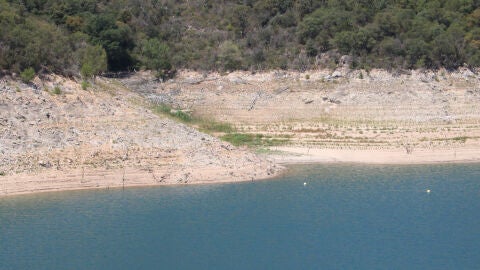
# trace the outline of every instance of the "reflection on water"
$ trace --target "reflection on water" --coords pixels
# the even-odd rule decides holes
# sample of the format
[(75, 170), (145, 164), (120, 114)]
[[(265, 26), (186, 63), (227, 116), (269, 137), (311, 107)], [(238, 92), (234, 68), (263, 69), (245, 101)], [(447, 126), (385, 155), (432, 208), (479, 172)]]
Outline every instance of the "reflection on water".
[(0, 202), (0, 269), (243, 269), (476, 269), (480, 262), (480, 211), (480, 170), (477, 164), (459, 165), (405, 166), (323, 165), (292, 165), (288, 174), (277, 180), (231, 184), (77, 191), (2, 198)]

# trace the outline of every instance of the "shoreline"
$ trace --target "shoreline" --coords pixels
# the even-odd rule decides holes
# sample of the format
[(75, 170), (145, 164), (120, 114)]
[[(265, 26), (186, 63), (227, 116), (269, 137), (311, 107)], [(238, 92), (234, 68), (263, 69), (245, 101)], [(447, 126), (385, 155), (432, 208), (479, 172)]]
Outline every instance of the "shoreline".
[[(76, 169), (68, 173), (63, 171), (34, 174), (24, 174), (4, 176), (0, 179), (3, 183), (0, 186), (0, 198), (43, 193), (84, 190), (103, 190), (127, 188), (142, 187), (183, 186), (198, 185), (219, 184), (223, 184), (272, 180), (285, 174), (287, 168), (283, 166), (276, 166), (276, 169), (270, 174), (261, 175), (257, 178), (246, 178), (244, 172), (238, 170), (237, 175), (233, 175), (228, 171), (215, 171), (213, 174), (211, 169), (203, 170), (199, 170), (196, 177), (192, 177), (190, 182), (174, 182), (169, 179), (163, 182), (157, 182), (150, 172), (138, 169), (128, 169), (124, 175), (123, 170), (112, 170), (108, 171), (96, 170), (89, 173), (88, 179), (82, 180), (78, 172), (82, 169)], [(57, 180), (52, 182), (51, 178)]]
[(419, 149), (407, 154), (403, 149), (366, 150), (334, 149), (327, 149), (300, 147), (274, 147), (275, 151), (279, 151), (282, 153), (267, 155), (278, 164), (295, 164), (318, 163), (346, 163), (369, 164), (398, 165), (422, 165), (437, 164), (460, 163), (480, 163), (480, 148), (465, 148), (443, 149)]
[[(0, 133), (4, 134), (0, 142), (4, 150), (0, 155), (0, 197), (24, 194), (85, 189), (102, 189), (128, 187), (229, 183), (276, 178), (286, 171), (282, 165), (313, 163), (402, 164), (480, 163), (480, 90), (478, 86), (479, 76), (462, 70), (443, 74), (415, 71), (408, 75), (395, 76), (383, 70), (372, 70), (366, 78), (358, 78), (358, 72), (340, 68), (333, 77), (332, 70), (308, 71), (308, 79), (304, 73), (274, 71), (261, 73), (235, 72), (224, 75), (213, 73), (206, 76), (197, 72), (183, 71), (174, 79), (160, 84), (152, 80), (151, 74), (142, 72), (121, 80), (100, 78), (90, 91), (85, 91), (78, 82), (54, 75), (42, 80), (36, 78), (38, 89), (10, 79), (0, 82), (0, 102), (6, 108), (0, 112)], [(237, 147), (219, 139), (224, 135), (237, 133), (242, 137), (258, 139), (260, 145), (267, 150), (259, 157), (248, 148), (249, 144), (257, 144), (256, 140)], [(164, 113), (161, 105), (186, 111), (207, 122), (187, 124), (171, 117), (172, 111)], [(61, 85), (61, 95), (52, 95), (48, 90)], [(209, 126), (211, 135), (199, 131), (202, 124)]]
[[(311, 149), (299, 147), (276, 147), (276, 150), (282, 151), (282, 155), (267, 155), (276, 162), (276, 169), (269, 175), (264, 175), (248, 179), (244, 177), (246, 168), (238, 171), (232, 175), (230, 171), (225, 171), (200, 168), (188, 171), (196, 172), (194, 177), (188, 182), (174, 182), (172, 177), (163, 182), (157, 182), (153, 173), (145, 170), (130, 168), (125, 171), (119, 169), (115, 170), (93, 170), (88, 173), (88, 178), (83, 180), (80, 176), (81, 169), (75, 169), (69, 172), (60, 171), (54, 172), (49, 171), (37, 174), (23, 174), (4, 176), (0, 178), (3, 182), (0, 188), (0, 198), (43, 193), (85, 190), (102, 190), (143, 187), (180, 186), (218, 184), (225, 184), (254, 181), (268, 181), (281, 177), (287, 173), (289, 165), (312, 164), (346, 164), (381, 165), (423, 165), (480, 163), (480, 155), (477, 148), (467, 151), (458, 149), (429, 151), (419, 150), (410, 154), (403, 153), (395, 157), (391, 155), (400, 153), (402, 149), (378, 150)], [(452, 150), (458, 153), (456, 159), (446, 157), (452, 154)], [(121, 178), (125, 176), (125, 182)], [(308, 150), (308, 155), (304, 152)]]

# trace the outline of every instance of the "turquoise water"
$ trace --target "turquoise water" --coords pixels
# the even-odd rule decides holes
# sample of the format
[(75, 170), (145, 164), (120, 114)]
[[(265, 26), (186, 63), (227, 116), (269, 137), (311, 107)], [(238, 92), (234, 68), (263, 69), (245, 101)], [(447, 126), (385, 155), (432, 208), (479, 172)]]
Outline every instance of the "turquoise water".
[(293, 166), (287, 175), (276, 180), (229, 184), (210, 185), (65, 192), (13, 197), (0, 199), (0, 269), (480, 269), (480, 164), (461, 165), (407, 166), (313, 165)]

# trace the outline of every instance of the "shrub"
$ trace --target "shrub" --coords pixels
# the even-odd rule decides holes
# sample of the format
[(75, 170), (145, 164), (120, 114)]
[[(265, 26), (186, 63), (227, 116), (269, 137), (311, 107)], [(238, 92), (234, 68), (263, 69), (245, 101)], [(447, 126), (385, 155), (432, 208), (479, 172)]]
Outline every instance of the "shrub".
[(171, 110), (171, 106), (170, 106), (162, 103), (157, 105), (153, 107), (153, 109), (155, 113), (159, 113), (170, 114)]
[(83, 90), (87, 90), (88, 87), (90, 87), (90, 83), (89, 83), (86, 81), (82, 81), (81, 86)]
[(166, 104), (161, 103), (163, 104), (155, 105), (152, 110), (156, 113), (165, 114), (172, 117), (176, 118), (183, 122), (189, 122), (193, 121), (191, 115), (187, 113), (180, 110), (172, 111), (172, 107)]
[(55, 95), (59, 95), (62, 94), (61, 88), (59, 86), (55, 86), (53, 90), (53, 92)]
[(81, 68), (80, 72), (84, 79), (94, 78), (97, 75), (107, 70), (107, 56), (105, 50), (100, 46), (88, 46), (84, 51), (82, 56), (81, 63)]
[(141, 56), (143, 64), (145, 65), (147, 69), (155, 70), (157, 78), (165, 79), (167, 77), (168, 71), (172, 69), (170, 57), (170, 48), (166, 44), (155, 38), (144, 41), (141, 45)]
[(35, 75), (35, 70), (32, 68), (30, 67), (24, 70), (20, 73), (20, 76), (23, 82), (27, 83), (33, 80), (33, 79)]
[(226, 41), (220, 45), (219, 48), (218, 63), (224, 70), (229, 71), (237, 70), (242, 68), (242, 61), (243, 61), (240, 49), (239, 48), (236, 44), (231, 41)]
[(173, 115), (176, 119), (177, 118), (184, 122), (189, 122), (193, 119), (192, 118), (189, 114), (184, 112), (180, 110), (179, 110), (172, 114), (172, 117)]

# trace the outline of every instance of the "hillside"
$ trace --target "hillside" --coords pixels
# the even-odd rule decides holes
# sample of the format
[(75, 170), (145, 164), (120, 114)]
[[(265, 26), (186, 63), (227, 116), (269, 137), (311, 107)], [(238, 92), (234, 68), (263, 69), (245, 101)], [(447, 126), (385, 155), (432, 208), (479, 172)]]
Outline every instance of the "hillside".
[(341, 162), (382, 163), (423, 163), (461, 161), (478, 161), (480, 157), (480, 76), (465, 68), (452, 72), (441, 70), (437, 72), (414, 70), (399, 74), (392, 74), (383, 70), (362, 71), (344, 68), (333, 71), (321, 70), (302, 73), (296, 72), (274, 71), (262, 73), (236, 72), (225, 75), (217, 73), (202, 74), (194, 72), (180, 72), (175, 79), (162, 84), (152, 83), (152, 78), (142, 73), (122, 81), (131, 88), (140, 91), (152, 101), (166, 103), (175, 108), (191, 112), (198, 119), (211, 119), (233, 128), (220, 130), (215, 135), (238, 145), (248, 145), (260, 153), (275, 157), (278, 161)]
[(455, 69), (465, 64), (470, 67), (480, 67), (480, 2), (472, 0), (428, 0), (422, 1), (400, 0), (365, 1), (335, 0), (324, 1), (310, 0), (260, 0), (236, 1), (232, 0), (154, 1), (142, 0), (80, 1), (76, 0), (16, 1), (0, 0), (0, 68), (5, 73), (19, 73), (31, 67), (37, 72), (89, 77), (106, 71), (137, 70), (144, 68), (157, 71), (159, 77), (169, 77), (169, 70), (186, 68), (200, 70), (258, 70), (281, 69), (305, 70), (316, 68), (335, 68), (343, 55), (352, 67), (365, 69), (380, 68), (388, 69), (439, 68)]
[(180, 70), (175, 78), (159, 83), (152, 72), (139, 72), (120, 79), (97, 78), (95, 85), (86, 86), (64, 77), (50, 75), (41, 80), (37, 76), (31, 85), (7, 78), (0, 81), (0, 195), (83, 188), (106, 188), (128, 186), (209, 183), (237, 181), (247, 181), (275, 176), (283, 170), (277, 163), (306, 162), (347, 162), (404, 164), (446, 162), (478, 162), (480, 150), (480, 76), (465, 67), (453, 72), (441, 69), (437, 72), (414, 70), (395, 75), (384, 70), (352, 70), (346, 67), (335, 70), (321, 70), (306, 72), (272, 71), (253, 74), (241, 71), (226, 74)]
[(97, 84), (83, 91), (77, 82), (57, 76), (49, 76), (43, 80), (36, 79), (36, 88), (10, 79), (0, 81), (0, 196), (23, 193), (88, 188), (109, 188), (127, 186), (205, 183), (236, 181), (249, 181), (273, 176), (279, 172), (280, 168), (264, 158), (260, 158), (244, 148), (237, 148), (216, 138), (155, 113), (149, 103), (141, 96), (123, 87), (115, 80), (97, 79)]

